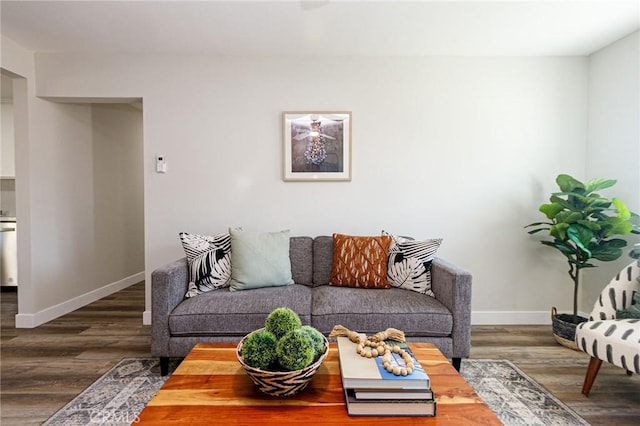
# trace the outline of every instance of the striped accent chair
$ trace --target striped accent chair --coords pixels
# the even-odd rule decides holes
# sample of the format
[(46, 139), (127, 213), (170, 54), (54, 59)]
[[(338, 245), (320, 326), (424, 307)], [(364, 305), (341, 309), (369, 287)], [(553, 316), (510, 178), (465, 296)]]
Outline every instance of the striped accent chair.
[(578, 348), (591, 356), (582, 391), (583, 395), (588, 396), (601, 365), (604, 360), (626, 370), (629, 376), (634, 372), (640, 375), (640, 319), (616, 319), (616, 310), (627, 309), (632, 302), (634, 292), (640, 292), (640, 262), (634, 261), (617, 274), (603, 290), (595, 304), (588, 321), (579, 324), (576, 329), (575, 338)]

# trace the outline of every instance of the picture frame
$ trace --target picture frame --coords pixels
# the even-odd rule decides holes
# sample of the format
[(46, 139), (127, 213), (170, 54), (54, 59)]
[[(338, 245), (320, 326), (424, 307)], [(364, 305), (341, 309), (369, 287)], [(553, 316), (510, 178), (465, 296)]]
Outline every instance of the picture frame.
[(283, 181), (351, 181), (351, 150), (351, 111), (285, 111), (283, 115)]

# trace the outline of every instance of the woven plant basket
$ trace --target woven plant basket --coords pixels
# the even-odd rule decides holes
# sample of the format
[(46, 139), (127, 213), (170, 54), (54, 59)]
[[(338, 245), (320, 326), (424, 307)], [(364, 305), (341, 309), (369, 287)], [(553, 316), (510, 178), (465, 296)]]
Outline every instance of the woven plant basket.
[(329, 348), (329, 344), (327, 338), (323, 336), (325, 341), (323, 354), (312, 364), (300, 370), (290, 371), (268, 371), (259, 369), (245, 364), (242, 355), (242, 347), (245, 340), (251, 333), (241, 339), (236, 349), (236, 353), (238, 360), (247, 373), (250, 378), (258, 387), (264, 393), (272, 396), (285, 397), (294, 395), (305, 389), (328, 354)]
[[(574, 350), (578, 350), (578, 347), (575, 341), (575, 330), (578, 325), (572, 322), (573, 316), (569, 314), (557, 314), (556, 308), (552, 306), (551, 314), (554, 340), (561, 345)], [(578, 320), (582, 322), (586, 321), (586, 318), (578, 316)]]

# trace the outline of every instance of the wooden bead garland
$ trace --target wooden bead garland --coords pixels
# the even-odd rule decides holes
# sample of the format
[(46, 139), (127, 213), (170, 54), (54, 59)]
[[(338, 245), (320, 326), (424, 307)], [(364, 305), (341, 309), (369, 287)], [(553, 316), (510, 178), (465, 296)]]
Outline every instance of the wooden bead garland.
[[(388, 372), (398, 376), (406, 376), (412, 374), (415, 366), (411, 357), (408, 352), (396, 345), (390, 346), (384, 342), (372, 341), (367, 338), (364, 342), (360, 339), (356, 347), (356, 351), (361, 357), (374, 358), (378, 356), (382, 356), (382, 362), (383, 366)], [(406, 367), (393, 366), (390, 361), (391, 361), (391, 352), (399, 354), (403, 359)], [(372, 349), (367, 350), (367, 347)]]
[[(341, 325), (335, 325), (328, 337), (348, 337), (351, 342), (356, 343), (356, 351), (361, 357), (374, 358), (378, 356), (382, 356), (383, 367), (390, 373), (399, 376), (406, 376), (412, 374), (415, 367), (413, 360), (408, 352), (396, 345), (390, 346), (384, 341), (389, 340), (393, 340), (401, 342), (405, 342), (405, 336), (403, 331), (392, 328), (389, 328), (363, 340), (358, 332), (352, 331)], [(391, 352), (401, 355), (407, 367), (391, 366)]]

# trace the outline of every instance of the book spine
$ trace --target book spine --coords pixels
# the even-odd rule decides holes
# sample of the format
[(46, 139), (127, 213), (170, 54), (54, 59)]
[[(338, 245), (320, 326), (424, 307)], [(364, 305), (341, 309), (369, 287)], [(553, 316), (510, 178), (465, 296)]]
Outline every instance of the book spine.
[(418, 400), (433, 400), (433, 392), (428, 390), (420, 391), (409, 389), (404, 390), (384, 389), (366, 389), (356, 388), (354, 392), (356, 399), (365, 400), (409, 400), (413, 399)]

